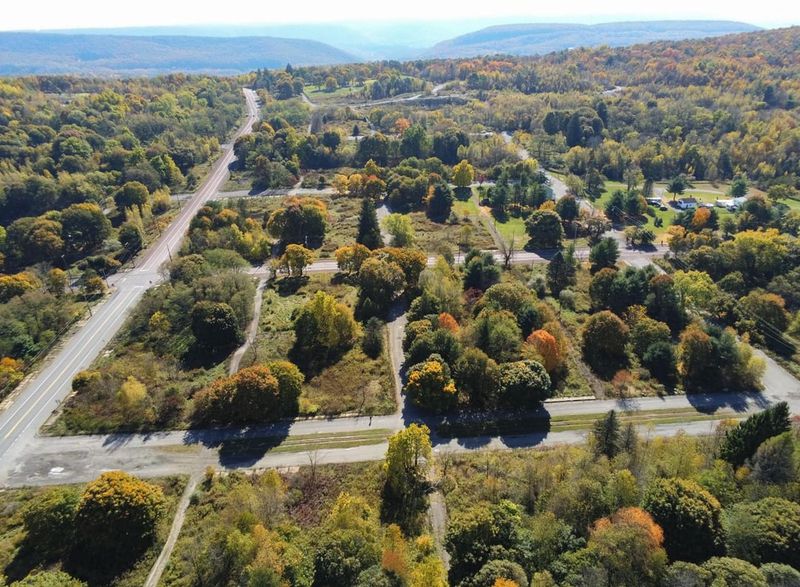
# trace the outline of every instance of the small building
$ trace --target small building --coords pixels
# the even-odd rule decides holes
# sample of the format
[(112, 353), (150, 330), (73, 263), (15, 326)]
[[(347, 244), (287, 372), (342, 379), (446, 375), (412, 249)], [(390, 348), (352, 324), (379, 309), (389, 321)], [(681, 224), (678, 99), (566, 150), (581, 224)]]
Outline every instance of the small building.
[(736, 198), (724, 199), (717, 199), (715, 203), (716, 207), (724, 208), (732, 212), (737, 210), (743, 205), (747, 198), (745, 197), (734, 197)]
[(678, 208), (682, 210), (695, 209), (698, 207), (698, 200), (692, 197), (686, 197), (684, 198), (679, 198), (676, 203)]

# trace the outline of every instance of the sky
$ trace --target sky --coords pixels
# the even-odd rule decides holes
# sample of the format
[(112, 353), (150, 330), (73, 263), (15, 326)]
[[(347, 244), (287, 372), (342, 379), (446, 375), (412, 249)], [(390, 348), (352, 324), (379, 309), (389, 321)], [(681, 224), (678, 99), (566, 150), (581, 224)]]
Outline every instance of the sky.
[(471, 19), (508, 17), (509, 21), (523, 22), (576, 22), (585, 23), (632, 20), (678, 19), (703, 19), (736, 20), (766, 27), (786, 26), (800, 23), (800, 2), (789, 0), (761, 0), (754, 2), (723, 0), (670, 0), (666, 2), (643, 2), (639, 0), (559, 0), (555, 3), (551, 0), (404, 0), (400, 3), (377, 0), (305, 0), (301, 3), (285, 2), (278, 0), (240, 0), (224, 3), (207, 0), (139, 0), (121, 3), (104, 0), (26, 0), (10, 2), (3, 9), (0, 30), (36, 30), (76, 28), (219, 24), (269, 24), (308, 22), (387, 21), (396, 20), (413, 21), (424, 20)]

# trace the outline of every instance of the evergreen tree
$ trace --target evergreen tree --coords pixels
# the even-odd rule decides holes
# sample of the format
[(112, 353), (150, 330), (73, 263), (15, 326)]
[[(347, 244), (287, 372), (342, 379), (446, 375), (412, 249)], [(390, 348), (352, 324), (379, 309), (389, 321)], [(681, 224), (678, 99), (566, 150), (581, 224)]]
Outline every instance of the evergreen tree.
[(720, 447), (720, 457), (736, 467), (740, 466), (755, 453), (759, 446), (767, 439), (788, 431), (790, 426), (789, 417), (789, 408), (787, 402), (781, 402), (749, 417), (727, 432)]
[(595, 442), (595, 451), (598, 456), (603, 455), (609, 458), (613, 458), (620, 450), (621, 439), (620, 424), (615, 410), (611, 409), (603, 418), (595, 422), (592, 435)]
[(360, 213), (357, 239), (357, 243), (361, 244), (372, 250), (383, 247), (384, 245), (381, 235), (377, 216), (374, 204), (370, 198), (364, 198)]
[(568, 146), (572, 147), (581, 145), (583, 141), (583, 131), (580, 116), (577, 112), (572, 114), (568, 122), (566, 130), (566, 141)]
[(547, 284), (554, 296), (558, 296), (562, 290), (576, 283), (576, 261), (574, 257), (574, 248), (572, 246), (564, 253), (560, 250), (553, 256), (548, 265), (547, 272)]

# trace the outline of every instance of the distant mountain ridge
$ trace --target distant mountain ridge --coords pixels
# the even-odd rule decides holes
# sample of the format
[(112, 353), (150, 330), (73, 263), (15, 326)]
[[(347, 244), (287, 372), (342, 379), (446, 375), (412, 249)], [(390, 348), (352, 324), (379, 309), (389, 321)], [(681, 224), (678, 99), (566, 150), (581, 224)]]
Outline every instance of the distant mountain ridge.
[(296, 65), (322, 65), (348, 63), (359, 60), (353, 55), (327, 44), (309, 40), (259, 36), (251, 37), (135, 36), (13, 32), (0, 32), (0, 75), (61, 74), (67, 73), (97, 75), (123, 74), (134, 75), (151, 75), (170, 72), (236, 74), (262, 68), (279, 68), (290, 62)]
[(146, 34), (149, 29), (113, 29), (89, 31), (0, 32), (0, 75), (59, 74), (97, 75), (153, 75), (174, 72), (223, 74), (238, 74), (261, 68), (282, 68), (288, 63), (295, 65), (331, 65), (379, 59), (398, 59), (466, 57), (497, 54), (536, 55), (577, 47), (624, 46), (653, 41), (691, 39), (760, 30), (757, 26), (731, 21), (644, 21), (587, 25), (550, 23), (501, 25), (488, 27), (439, 42), (427, 50), (415, 44), (452, 34), (466, 23), (453, 23), (448, 27), (431, 24), (431, 31), (405, 35), (406, 44), (397, 44), (405, 32), (414, 30), (410, 23), (398, 23), (395, 30), (386, 22), (374, 27), (312, 24), (228, 27), (154, 27), (158, 34)]
[(425, 57), (438, 58), (471, 57), (481, 55), (501, 54), (518, 55), (538, 55), (578, 47), (588, 47), (606, 45), (617, 47), (662, 40), (673, 40), (690, 39), (761, 30), (759, 27), (745, 23), (730, 21), (643, 21), (639, 22), (618, 22), (589, 25), (549, 23), (541, 24), (519, 24), (492, 26), (438, 43), (425, 53)]

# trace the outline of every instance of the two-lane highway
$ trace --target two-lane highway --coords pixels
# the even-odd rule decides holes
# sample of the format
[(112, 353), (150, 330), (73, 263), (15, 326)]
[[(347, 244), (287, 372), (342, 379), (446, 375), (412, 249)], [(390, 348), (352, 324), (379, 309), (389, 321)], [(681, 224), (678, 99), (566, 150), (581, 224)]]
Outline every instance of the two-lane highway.
[(247, 108), (247, 119), (226, 146), (202, 185), (156, 242), (139, 256), (134, 269), (113, 276), (110, 280), (112, 294), (94, 310), (93, 315), (69, 338), (64, 341), (55, 356), (51, 356), (38, 374), (27, 382), (4, 412), (0, 413), (0, 460), (8, 463), (13, 453), (21, 451), (70, 392), (72, 379), (77, 372), (88, 367), (123, 324), (128, 313), (138, 302), (147, 289), (161, 281), (159, 268), (178, 249), (191, 220), (203, 204), (218, 191), (226, 179), (229, 165), (234, 159), (233, 144), (238, 137), (249, 132), (258, 116), (258, 108), (255, 91), (244, 89)]

